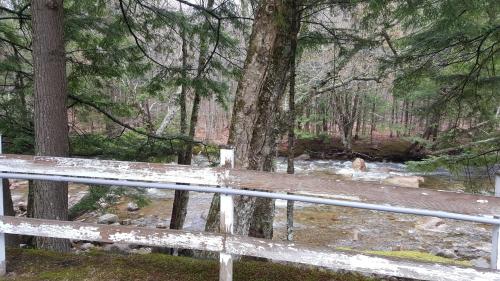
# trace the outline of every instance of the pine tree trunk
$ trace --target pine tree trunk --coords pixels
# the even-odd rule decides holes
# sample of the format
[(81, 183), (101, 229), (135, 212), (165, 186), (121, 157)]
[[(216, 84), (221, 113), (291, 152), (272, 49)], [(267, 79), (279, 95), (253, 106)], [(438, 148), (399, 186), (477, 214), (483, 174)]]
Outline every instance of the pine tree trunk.
[[(291, 41), (290, 79), (289, 90), (289, 109), (288, 132), (288, 140), (287, 163), (287, 174), (294, 174), (294, 165), (295, 129), (296, 116), (295, 107), (295, 93), (296, 69), (297, 36), (294, 36)], [(293, 241), (293, 223), (294, 201), (289, 200), (287, 203), (287, 241)], [(297, 1), (293, 1), (293, 15), (297, 15), (292, 18), (292, 33), (298, 34), (300, 22), (297, 20), (298, 14), (297, 9)]]
[[(65, 52), (63, 30), (63, 0), (38, 0), (31, 3), (33, 30), (33, 50), (35, 101), (34, 105), (35, 149), (36, 155), (68, 156), (69, 150), (67, 109), (66, 110), (67, 92), (67, 85), (65, 71)], [(68, 191), (66, 182), (34, 181), (34, 217), (48, 219), (67, 220), (68, 214)], [(36, 243), (38, 247), (63, 252), (70, 251), (70, 240), (38, 237)]]
[[(15, 213), (12, 200), (10, 189), (10, 184), (8, 179), (2, 179), (3, 195), (4, 216), (15, 216)], [(8, 234), (6, 234), (6, 243), (7, 247), (19, 247), (20, 240), (18, 235)]]
[[(181, 74), (183, 82), (181, 85), (181, 91), (179, 96), (180, 112), (180, 135), (186, 135), (187, 131), (187, 97), (186, 99), (187, 91), (187, 87), (184, 83), (187, 81), (188, 53), (186, 36), (185, 32), (184, 27), (181, 27), (180, 34), (182, 42), (181, 48), (182, 56), (182, 69)], [(178, 154), (178, 164), (186, 163), (185, 162), (184, 158), (185, 154), (185, 150), (181, 150)], [(182, 12), (182, 5), (180, 5), (181, 14)]]

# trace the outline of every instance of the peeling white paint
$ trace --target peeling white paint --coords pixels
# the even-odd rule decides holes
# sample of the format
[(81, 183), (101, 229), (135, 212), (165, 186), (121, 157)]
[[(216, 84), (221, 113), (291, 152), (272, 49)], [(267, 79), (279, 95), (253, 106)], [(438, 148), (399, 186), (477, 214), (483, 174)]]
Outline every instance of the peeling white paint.
[(298, 246), (282, 242), (271, 241), (267, 243), (267, 247), (263, 246), (258, 247), (254, 244), (260, 244), (254, 238), (242, 237), (228, 237), (226, 248), (230, 253), (237, 255), (245, 255), (256, 256), (281, 261), (294, 262), (336, 269), (340, 269), (368, 273), (372, 273), (416, 279), (443, 281), (469, 281), (500, 280), (500, 272), (483, 271), (472, 268), (466, 268), (455, 266), (436, 264), (431, 264), (391, 259), (366, 255), (357, 253), (342, 252), (321, 248), (309, 248), (305, 246)]
[(78, 227), (77, 228), (67, 225), (50, 225), (44, 224), (38, 225), (34, 225), (26, 223), (21, 223), (17, 225), (10, 224), (0, 221), (0, 232), (9, 233), (30, 235), (37, 236), (41, 236), (59, 238), (66, 238), (71, 237), (71, 239), (80, 240), (95, 240), (97, 241), (102, 239), (101, 235), (97, 227), (90, 226)]
[(142, 234), (138, 231), (134, 231), (130, 232), (126, 232), (111, 234), (108, 239), (116, 243), (129, 243), (142, 245), (169, 246), (173, 246), (181, 248), (200, 249), (211, 251), (222, 251), (223, 247), (223, 236), (214, 236), (196, 235), (191, 233), (167, 234), (145, 235)]
[(216, 169), (163, 164), (154, 164), (133, 162), (71, 158), (53, 157), (34, 157), (34, 160), (14, 159), (2, 157), (0, 160), (0, 170), (4, 172), (23, 173), (51, 175), (66, 176), (72, 176), (92, 178), (120, 179), (129, 180), (139, 180), (157, 182), (164, 182), (175, 183), (179, 182), (192, 184), (211, 185), (215, 186), (219, 184), (219, 173)]
[(220, 199), (220, 208), (221, 222), (220, 220), (222, 232), (225, 233), (233, 234), (234, 212), (234, 206), (233, 199), (231, 195), (227, 195), (221, 194)]
[(481, 200), (476, 200), (476, 202), (481, 204), (488, 203), (488, 200), (484, 200), (480, 199)]
[(229, 265), (227, 264), (232, 260), (232, 256), (230, 254), (220, 253), (220, 262), (225, 265)]

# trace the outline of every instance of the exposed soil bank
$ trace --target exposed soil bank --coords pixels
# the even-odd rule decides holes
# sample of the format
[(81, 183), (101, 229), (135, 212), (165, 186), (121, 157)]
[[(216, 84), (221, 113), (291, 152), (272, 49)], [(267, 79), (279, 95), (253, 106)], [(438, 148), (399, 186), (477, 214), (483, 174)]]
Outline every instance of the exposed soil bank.
[[(0, 280), (46, 281), (61, 280), (77, 281), (82, 280), (90, 281), (115, 280), (155, 280), (172, 281), (176, 280), (201, 281), (218, 280), (219, 266), (216, 260), (204, 260), (156, 254), (135, 255), (120, 255), (96, 251), (83, 254), (62, 254), (38, 250), (21, 250), (17, 249), (8, 251), (7, 256), (8, 261), (7, 265), (8, 271), (7, 277)], [(376, 280), (356, 274), (346, 273), (335, 273), (314, 269), (301, 268), (267, 262), (249, 261), (244, 261), (235, 263), (234, 270), (234, 280), (242, 280), (246, 281), (265, 280), (273, 281), (277, 280), (300, 281), (326, 280), (333, 281), (363, 281)]]
[[(325, 138), (303, 139), (297, 140), (294, 152), (295, 156), (299, 156), (303, 154), (307, 154), (313, 159), (327, 159), (344, 160), (351, 159), (355, 157), (360, 157), (366, 160), (373, 161), (382, 161), (403, 162), (413, 160), (420, 160), (425, 156), (423, 153), (414, 151), (412, 143), (406, 140), (395, 138), (387, 138), (374, 140), (371, 144), (369, 139), (361, 139), (353, 142), (353, 154), (349, 155), (345, 153), (340, 138)], [(287, 143), (279, 144), (278, 152), (280, 156), (287, 156)]]

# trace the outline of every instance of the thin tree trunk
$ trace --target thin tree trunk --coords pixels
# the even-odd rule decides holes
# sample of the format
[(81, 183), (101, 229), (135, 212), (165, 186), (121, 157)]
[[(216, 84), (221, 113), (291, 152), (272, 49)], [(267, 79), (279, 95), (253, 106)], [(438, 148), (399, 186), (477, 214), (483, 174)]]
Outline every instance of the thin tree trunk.
[[(189, 191), (184, 191), (176, 190), (175, 193), (170, 225), (170, 229), (182, 229), (184, 224), (187, 212), (187, 207), (189, 200)], [(189, 136), (190, 139), (194, 139), (197, 123), (198, 125), (198, 116), (201, 99), (201, 92), (205, 90), (198, 87), (194, 89), (194, 98), (192, 108), (190, 121)], [(207, 38), (205, 34), (200, 34), (200, 48), (198, 60), (198, 66), (196, 79), (203, 79), (203, 72), (207, 58), (208, 46)], [(193, 142), (189, 142), (186, 146), (183, 157), (178, 164), (191, 165), (192, 158)], [(210, 10), (213, 6), (214, 0), (209, 0), (206, 7)], [(205, 27), (208, 28), (208, 23), (205, 23)]]
[(358, 140), (359, 138), (359, 134), (361, 126), (361, 122), (363, 109), (363, 103), (362, 99), (360, 100), (359, 100), (357, 113), (356, 116), (356, 123), (354, 140)]
[[(287, 174), (294, 174), (294, 165), (295, 129), (296, 116), (295, 107), (295, 94), (296, 72), (297, 33), (299, 32), (300, 24), (298, 20), (297, 0), (292, 1), (292, 14), (294, 15), (292, 19), (292, 31), (291, 29), (292, 36), (290, 44), (291, 48), (290, 71), (289, 96), (289, 109), (288, 132)], [(289, 200), (287, 203), (287, 241), (293, 241), (293, 224), (294, 202)]]
[(407, 136), (409, 135), (409, 103), (407, 99), (405, 99), (404, 104), (405, 104), (404, 109), (404, 135)]
[[(38, 0), (31, 3), (33, 30), (33, 45), (35, 108), (34, 114), (35, 134), (35, 149), (36, 155), (62, 156), (69, 156), (68, 122), (66, 104), (67, 98), (67, 85), (65, 71), (65, 53), (63, 29), (63, 0)], [(34, 181), (34, 217), (47, 219), (68, 220), (68, 191), (66, 182)], [(62, 252), (70, 251), (70, 240), (39, 237), (35, 240), (38, 247)]]
[(396, 100), (393, 96), (393, 100), (391, 112), (391, 116), (390, 131), (390, 138), (393, 138), (393, 134), (395, 119), (395, 112)]
[(373, 143), (373, 133), (375, 130), (375, 102), (373, 102), (372, 105), (371, 118), (370, 135), (370, 143)]
[[(15, 216), (15, 213), (12, 200), (10, 189), (10, 184), (8, 179), (2, 179), (3, 193), (3, 198), (4, 216)], [(19, 247), (19, 244), (20, 240), (18, 235), (8, 234), (6, 234), (6, 243), (7, 247)]]
[[(181, 47), (182, 57), (182, 69), (181, 74), (182, 78), (181, 91), (179, 95), (180, 111), (180, 134), (184, 136), (187, 132), (187, 87), (185, 84), (188, 78), (187, 76), (188, 58), (187, 40), (186, 39), (185, 28), (186, 27), (182, 26), (180, 32), (182, 43)], [(178, 154), (178, 163), (180, 164), (185, 163), (184, 157), (186, 153), (182, 149)], [(182, 5), (180, 5), (180, 10), (182, 14)]]

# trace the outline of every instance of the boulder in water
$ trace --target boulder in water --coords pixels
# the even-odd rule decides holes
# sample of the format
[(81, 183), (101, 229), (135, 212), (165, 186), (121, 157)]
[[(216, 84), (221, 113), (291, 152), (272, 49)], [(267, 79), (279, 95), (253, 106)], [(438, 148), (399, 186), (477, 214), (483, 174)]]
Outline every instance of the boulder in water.
[(422, 218), (418, 218), (415, 227), (416, 228), (420, 230), (436, 232), (446, 232), (448, 227), (445, 223), (443, 219), (435, 217), (426, 217)]
[(302, 154), (300, 155), (296, 157), (295, 156), (295, 160), (310, 160), (311, 156), (310, 158), (310, 155), (306, 154)]
[(365, 161), (361, 158), (355, 158), (353, 162), (352, 161), (352, 166), (353, 170), (358, 171), (364, 172), (368, 170), (367, 169)]
[(404, 187), (419, 188), (420, 184), (424, 182), (424, 178), (420, 176), (395, 176), (385, 179), (383, 182), (387, 184), (399, 186)]

